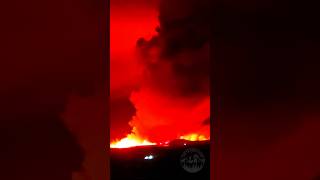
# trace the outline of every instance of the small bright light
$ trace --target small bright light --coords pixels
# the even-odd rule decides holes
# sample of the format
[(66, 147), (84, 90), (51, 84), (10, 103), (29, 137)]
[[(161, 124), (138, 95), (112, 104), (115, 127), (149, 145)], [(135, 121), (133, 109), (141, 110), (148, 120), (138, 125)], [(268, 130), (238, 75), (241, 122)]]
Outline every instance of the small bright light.
[(188, 144), (184, 143), (184, 147), (185, 146)]
[(154, 156), (153, 155), (149, 155), (144, 157), (145, 160), (149, 160), (154, 159)]

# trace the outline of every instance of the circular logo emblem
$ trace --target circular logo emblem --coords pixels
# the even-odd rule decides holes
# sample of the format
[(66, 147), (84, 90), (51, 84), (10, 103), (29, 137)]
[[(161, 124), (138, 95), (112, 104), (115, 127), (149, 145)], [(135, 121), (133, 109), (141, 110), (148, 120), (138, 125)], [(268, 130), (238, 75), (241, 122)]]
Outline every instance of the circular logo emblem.
[(200, 171), (204, 166), (205, 162), (205, 158), (203, 154), (200, 150), (193, 148), (188, 148), (190, 149), (186, 149), (182, 154), (180, 158), (180, 163), (183, 169), (190, 173), (196, 173)]

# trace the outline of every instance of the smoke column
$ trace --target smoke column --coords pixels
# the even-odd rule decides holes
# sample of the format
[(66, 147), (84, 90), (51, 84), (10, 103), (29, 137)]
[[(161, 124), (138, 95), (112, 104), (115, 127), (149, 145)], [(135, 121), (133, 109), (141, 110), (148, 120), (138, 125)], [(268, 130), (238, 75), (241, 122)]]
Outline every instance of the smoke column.
[[(178, 0), (171, 1), (167, 0), (159, 1), (158, 12), (158, 27), (154, 27), (154, 36), (146, 38), (140, 37), (136, 37), (136, 46), (134, 50), (134, 55), (129, 58), (136, 71), (135, 75), (130, 81), (131, 92), (128, 96), (135, 109), (135, 112), (129, 124), (134, 130), (132, 133), (142, 138), (148, 139), (153, 142), (161, 142), (178, 138), (182, 136), (195, 133), (210, 138), (210, 120), (209, 67), (209, 38), (208, 11), (206, 1), (200, 3), (193, 0), (184, 1)], [(140, 35), (145, 36), (142, 32)]]
[(174, 139), (184, 135), (195, 133), (210, 137), (210, 122), (209, 67), (209, 31), (207, 2), (197, 2), (194, 0), (185, 1), (177, 0), (172, 1), (166, 0), (160, 1), (159, 16), (159, 27), (155, 27), (158, 34), (147, 40), (143, 38), (138, 39), (136, 48), (138, 56), (138, 62), (142, 70), (142, 75), (138, 84), (131, 94), (130, 99), (137, 111), (129, 124), (134, 127), (139, 136), (146, 138), (154, 142), (159, 142)]

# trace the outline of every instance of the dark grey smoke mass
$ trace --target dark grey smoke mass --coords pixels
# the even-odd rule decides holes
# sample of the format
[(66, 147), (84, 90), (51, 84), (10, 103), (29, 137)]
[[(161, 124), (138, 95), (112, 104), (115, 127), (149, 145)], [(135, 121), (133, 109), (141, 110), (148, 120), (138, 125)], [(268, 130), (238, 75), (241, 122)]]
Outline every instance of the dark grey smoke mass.
[[(173, 139), (187, 134), (194, 133), (203, 134), (209, 138), (210, 124), (202, 122), (210, 117), (209, 74), (210, 56), (209, 47), (209, 16), (208, 1), (181, 1), (179, 0), (171, 1), (164, 0), (160, 1), (159, 12), (159, 26), (155, 28), (157, 35), (148, 40), (141, 38), (137, 40), (137, 49), (140, 54), (140, 62), (144, 69), (143, 77), (137, 88), (132, 94), (130, 99), (136, 109), (136, 113), (129, 125), (136, 127), (140, 135), (148, 138), (152, 141), (163, 141)], [(167, 135), (160, 135), (152, 132), (161, 132), (165, 130)]]
[[(208, 1), (196, 1), (192, 0), (186, 1), (181, 1), (177, 0), (173, 1), (162, 0), (160, 4), (159, 20), (160, 26), (156, 28), (158, 35), (147, 41), (142, 38), (138, 40), (137, 44), (143, 55), (144, 55), (143, 62), (147, 67), (147, 69), (151, 74), (154, 85), (157, 85), (159, 89), (166, 89), (177, 96), (197, 94), (209, 94), (209, 58), (210, 60), (209, 43), (210, 32), (209, 23), (209, 14)], [(172, 83), (171, 90), (166, 81), (162, 78), (165, 73), (164, 64), (169, 64), (174, 81)]]

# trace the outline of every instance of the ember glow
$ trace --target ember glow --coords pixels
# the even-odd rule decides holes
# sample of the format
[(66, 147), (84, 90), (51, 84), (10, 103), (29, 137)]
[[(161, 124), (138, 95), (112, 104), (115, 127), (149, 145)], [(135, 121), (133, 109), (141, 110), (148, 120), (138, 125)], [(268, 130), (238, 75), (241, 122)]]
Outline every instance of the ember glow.
[(190, 134), (184, 136), (180, 136), (180, 139), (182, 139), (190, 141), (202, 141), (209, 140), (210, 138), (205, 136), (205, 135), (194, 133)]

